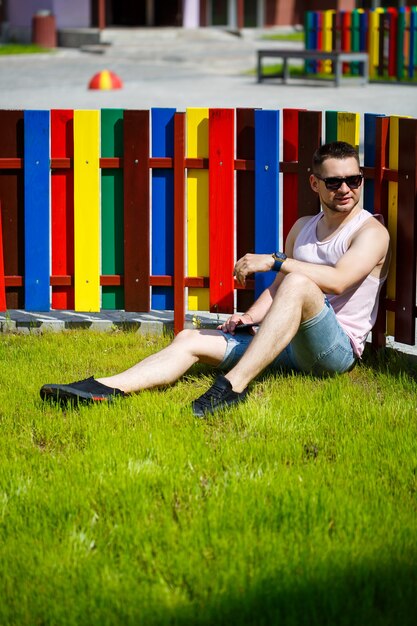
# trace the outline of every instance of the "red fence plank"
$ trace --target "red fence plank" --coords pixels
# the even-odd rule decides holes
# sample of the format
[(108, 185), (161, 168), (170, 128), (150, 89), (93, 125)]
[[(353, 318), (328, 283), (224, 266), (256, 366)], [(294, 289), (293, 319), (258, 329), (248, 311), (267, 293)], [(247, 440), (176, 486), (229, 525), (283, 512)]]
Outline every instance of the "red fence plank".
[(234, 197), (233, 193), (234, 173), (234, 109), (210, 109), (209, 116), (209, 232), (210, 248), (209, 252), (210, 266), (210, 311), (215, 312), (232, 312), (234, 303), (233, 282), (234, 254)]
[[(0, 170), (0, 197), (2, 204), (4, 263), (4, 269), (6, 276), (24, 276), (24, 216), (23, 195), (24, 187), (23, 170)], [(0, 158), (15, 159), (23, 159), (23, 111), (0, 111)], [(8, 287), (6, 296), (7, 308), (16, 309), (24, 307), (24, 295), (22, 287)]]
[[(52, 240), (52, 275), (74, 275), (74, 175), (72, 169), (52, 170), (51, 183), (51, 218)], [(74, 154), (73, 133), (73, 110), (51, 110), (51, 159), (73, 159)], [(52, 309), (74, 309), (74, 287), (57, 286), (52, 289)]]
[(388, 76), (392, 77), (396, 77), (396, 69), (397, 47), (398, 44), (397, 39), (397, 32), (398, 14), (397, 9), (390, 7), (386, 10), (389, 17), (389, 33), (388, 56)]
[[(236, 109), (236, 158), (245, 162), (250, 160), (252, 164), (252, 170), (238, 170), (236, 174), (236, 258), (238, 259), (248, 252), (254, 253), (255, 247), (254, 239), (255, 219), (254, 215), (255, 201), (255, 180), (253, 163), (255, 156), (255, 132), (254, 109)], [(241, 290), (237, 295), (237, 311), (245, 311), (253, 303), (253, 294)]]
[(185, 225), (186, 221), (185, 204), (185, 172), (184, 168), (185, 158), (185, 113), (176, 113), (174, 117), (174, 333), (176, 334), (183, 328), (185, 317), (185, 293), (184, 289), (185, 285)]
[(149, 110), (140, 111), (126, 110), (124, 114), (124, 258), (125, 311), (150, 311), (150, 237), (149, 233), (150, 221), (150, 192), (149, 169)]

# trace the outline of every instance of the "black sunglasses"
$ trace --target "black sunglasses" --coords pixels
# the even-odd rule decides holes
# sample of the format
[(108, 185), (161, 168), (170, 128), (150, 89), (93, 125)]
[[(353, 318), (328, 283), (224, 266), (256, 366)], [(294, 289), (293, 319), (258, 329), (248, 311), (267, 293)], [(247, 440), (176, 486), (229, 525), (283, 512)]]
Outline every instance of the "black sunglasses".
[(338, 190), (344, 182), (351, 189), (355, 189), (359, 188), (362, 183), (363, 178), (363, 174), (358, 174), (345, 177), (328, 177), (324, 178), (318, 175), (319, 174), (314, 174), (315, 177), (324, 182), (327, 189), (334, 191)]

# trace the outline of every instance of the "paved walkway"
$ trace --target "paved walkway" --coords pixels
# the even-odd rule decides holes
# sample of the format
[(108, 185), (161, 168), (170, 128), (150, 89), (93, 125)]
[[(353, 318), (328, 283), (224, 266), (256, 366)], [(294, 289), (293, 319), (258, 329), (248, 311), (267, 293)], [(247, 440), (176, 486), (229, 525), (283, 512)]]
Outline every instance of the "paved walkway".
[[(169, 29), (110, 29), (103, 31), (102, 40), (108, 44), (99, 48), (100, 54), (70, 49), (58, 49), (55, 54), (0, 57), (0, 108), (101, 108), (108, 107), (131, 108), (174, 107), (182, 111), (189, 107), (254, 107), (279, 109), (284, 107), (397, 114), (415, 116), (417, 109), (417, 87), (370, 84), (366, 86), (343, 86), (337, 89), (331, 84), (299, 82), (284, 86), (275, 80), (257, 85), (255, 75), (246, 73), (256, 67), (256, 49), (267, 47), (299, 47), (303, 45), (261, 40), (262, 32), (255, 30), (244, 30), (241, 37), (216, 29), (183, 30)], [(88, 82), (95, 73), (107, 68), (117, 73), (124, 82), (124, 88), (119, 91), (91, 91), (87, 89)]]

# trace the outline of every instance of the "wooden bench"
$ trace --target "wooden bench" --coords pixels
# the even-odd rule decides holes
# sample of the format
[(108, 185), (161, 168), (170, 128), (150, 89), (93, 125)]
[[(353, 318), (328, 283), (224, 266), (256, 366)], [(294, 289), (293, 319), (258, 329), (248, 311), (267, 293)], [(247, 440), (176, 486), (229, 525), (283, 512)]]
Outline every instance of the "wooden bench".
[[(257, 69), (257, 81), (261, 82), (266, 79), (279, 77), (283, 79), (284, 84), (288, 83), (289, 75), (289, 59), (301, 59), (305, 61), (332, 61), (334, 70), (334, 82), (336, 87), (340, 86), (343, 76), (343, 63), (350, 62), (358, 62), (359, 79), (359, 83), (364, 85), (368, 83), (369, 77), (368, 53), (364, 52), (351, 52), (331, 51), (284, 49), (262, 49), (257, 51), (258, 58)], [(263, 58), (279, 58), (283, 60), (283, 72), (278, 74), (264, 74), (262, 70), (263, 69), (262, 62)], [(317, 79), (317, 75), (314, 74), (304, 77), (310, 79)], [(349, 77), (349, 85), (353, 79)]]

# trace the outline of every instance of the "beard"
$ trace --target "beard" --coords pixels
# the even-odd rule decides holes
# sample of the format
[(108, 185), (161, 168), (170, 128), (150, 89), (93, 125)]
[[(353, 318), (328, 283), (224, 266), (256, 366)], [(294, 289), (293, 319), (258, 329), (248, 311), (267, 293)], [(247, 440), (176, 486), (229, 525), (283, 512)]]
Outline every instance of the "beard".
[(359, 198), (357, 201), (353, 198), (349, 198), (350, 202), (340, 206), (339, 203), (344, 199), (340, 198), (341, 199), (335, 199), (331, 202), (327, 202), (321, 199), (322, 206), (323, 205), (333, 213), (343, 213), (350, 212), (356, 207), (359, 202)]

